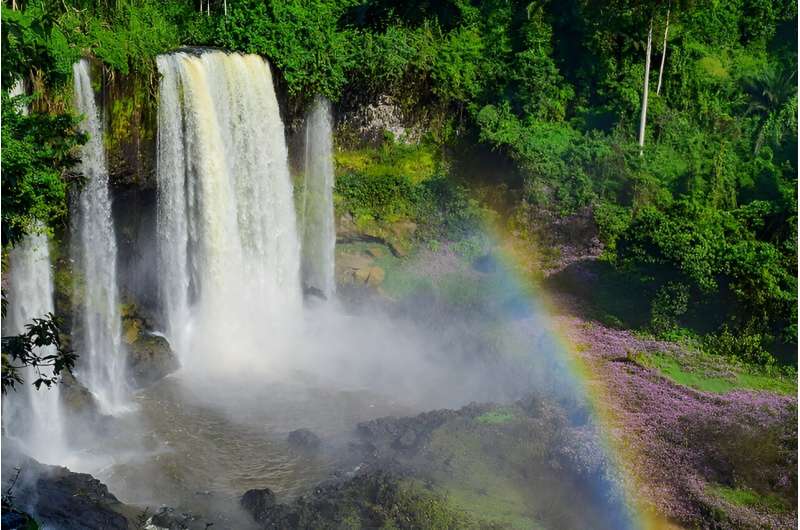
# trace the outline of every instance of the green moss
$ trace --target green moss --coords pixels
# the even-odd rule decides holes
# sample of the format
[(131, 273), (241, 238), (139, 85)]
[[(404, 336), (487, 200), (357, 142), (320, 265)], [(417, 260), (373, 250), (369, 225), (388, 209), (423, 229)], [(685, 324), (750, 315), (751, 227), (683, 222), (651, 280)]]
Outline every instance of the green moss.
[(723, 393), (738, 389), (761, 390), (792, 395), (797, 393), (797, 379), (781, 373), (769, 372), (752, 366), (734, 364), (723, 358), (699, 353), (678, 358), (665, 353), (642, 355), (637, 358), (642, 365), (658, 370), (661, 374), (678, 384), (706, 392)]
[(450, 497), (430, 490), (417, 480), (406, 480), (401, 482), (395, 505), (392, 509), (393, 515), (382, 528), (386, 529), (401, 528), (423, 528), (435, 530), (478, 528), (483, 527), (476, 519), (465, 513), (452, 503)]
[(413, 184), (418, 184), (435, 176), (440, 167), (440, 162), (437, 148), (431, 143), (424, 142), (417, 144), (405, 144), (388, 141), (379, 147), (337, 151), (334, 156), (337, 175), (349, 173), (360, 173), (375, 178), (391, 176), (400, 176), (407, 179)]
[(475, 421), (485, 424), (503, 424), (512, 421), (515, 417), (514, 413), (510, 410), (506, 409), (498, 409), (493, 411), (487, 412), (477, 417)]
[(736, 506), (760, 509), (772, 512), (785, 512), (788, 508), (785, 502), (779, 497), (775, 495), (769, 494), (764, 495), (747, 488), (735, 487), (729, 487), (717, 484), (712, 484), (707, 487), (712, 494)]
[[(431, 451), (437, 461), (449, 462), (452, 473), (437, 472), (435, 478), (438, 485), (454, 505), (467, 513), (504, 528), (525, 529), (540, 528), (534, 517), (535, 502), (533, 490), (520, 479), (518, 470), (516, 464), (523, 461), (530, 463), (539, 454), (536, 449), (509, 437), (497, 438), (496, 429), (499, 424), (478, 421), (473, 429), (467, 425), (453, 424), (437, 430), (430, 441)], [(491, 418), (503, 417), (510, 411), (499, 409), (482, 415)], [(515, 419), (512, 413), (510, 418), (503, 424), (503, 428), (510, 428)], [(448, 466), (436, 466), (438, 470)], [(491, 448), (487, 443), (491, 439)]]

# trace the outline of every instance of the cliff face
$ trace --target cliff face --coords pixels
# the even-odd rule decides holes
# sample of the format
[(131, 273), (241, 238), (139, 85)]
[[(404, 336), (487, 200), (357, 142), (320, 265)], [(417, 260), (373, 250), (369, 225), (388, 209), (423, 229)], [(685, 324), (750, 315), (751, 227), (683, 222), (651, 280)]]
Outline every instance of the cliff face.
[(103, 72), (100, 94), (105, 123), (105, 142), (111, 184), (114, 189), (132, 188), (143, 189), (156, 189), (157, 102), (158, 74), (155, 70), (122, 75)]

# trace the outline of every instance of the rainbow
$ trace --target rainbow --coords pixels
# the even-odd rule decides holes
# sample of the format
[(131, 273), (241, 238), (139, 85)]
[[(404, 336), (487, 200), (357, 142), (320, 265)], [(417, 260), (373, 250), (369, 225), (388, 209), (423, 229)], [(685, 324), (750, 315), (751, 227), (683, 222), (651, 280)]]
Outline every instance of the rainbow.
[(557, 305), (542, 284), (542, 275), (536, 264), (536, 256), (540, 255), (535, 242), (520, 236), (519, 232), (502, 227), (496, 222), (487, 222), (485, 230), (494, 248), (493, 254), (498, 262), (497, 271), (505, 275), (506, 289), (514, 289), (528, 305), (532, 314), (538, 315), (537, 326), (543, 326), (543, 332), (548, 338), (548, 346), (546, 354), (555, 358), (547, 360), (550, 366), (554, 364), (563, 369), (559, 375), (574, 395), (583, 397), (588, 405), (593, 423), (597, 426), (604, 452), (619, 479), (625, 514), (621, 515), (627, 522), (627, 527), (649, 530), (673, 530), (681, 527), (667, 520), (655, 510), (656, 499), (648, 499), (639, 494), (640, 486), (645, 479), (631, 464), (640, 461), (634, 448), (612, 433), (621, 432), (621, 420), (611, 405), (613, 401), (603, 380), (597, 376), (591, 361), (578, 353), (579, 349), (569, 337), (568, 329), (551, 317), (559, 312)]

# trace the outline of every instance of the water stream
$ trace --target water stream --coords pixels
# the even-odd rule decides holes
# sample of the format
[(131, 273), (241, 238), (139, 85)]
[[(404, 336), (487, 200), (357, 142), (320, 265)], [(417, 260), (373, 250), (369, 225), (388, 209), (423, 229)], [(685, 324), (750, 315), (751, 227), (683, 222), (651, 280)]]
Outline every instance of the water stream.
[(128, 398), (125, 362), (126, 357), (121, 338), (120, 302), (117, 283), (117, 246), (113, 223), (102, 124), (96, 104), (89, 61), (83, 60), (73, 64), (75, 109), (84, 116), (80, 128), (90, 137), (81, 150), (79, 170), (86, 180), (77, 197), (77, 207), (73, 212), (72, 255), (77, 266), (76, 299), (81, 300), (81, 321), (77, 336), (77, 343), (81, 353), (77, 376), (95, 396), (102, 410), (107, 413), (117, 412), (125, 408)]
[(305, 128), (304, 179), (302, 202), (303, 213), (302, 218), (303, 250), (302, 263), (303, 281), (306, 288), (316, 289), (326, 298), (331, 298), (335, 292), (335, 263), (334, 259), (336, 238), (333, 205), (334, 172), (332, 146), (332, 119), (330, 102), (319, 96), (314, 102), (306, 117)]

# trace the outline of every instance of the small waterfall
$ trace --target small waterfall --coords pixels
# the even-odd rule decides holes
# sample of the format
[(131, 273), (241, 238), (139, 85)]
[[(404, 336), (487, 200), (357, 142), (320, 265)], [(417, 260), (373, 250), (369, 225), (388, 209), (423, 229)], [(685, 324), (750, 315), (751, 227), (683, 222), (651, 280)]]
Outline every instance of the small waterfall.
[(329, 300), (335, 292), (335, 232), (333, 202), (334, 172), (332, 150), (332, 120), (330, 103), (322, 97), (317, 97), (306, 118), (305, 125), (305, 143), (302, 233), (303, 239), (302, 269), (304, 285), (318, 289)]
[(80, 128), (89, 135), (88, 142), (82, 147), (80, 169), (86, 180), (77, 199), (77, 210), (74, 214), (72, 249), (80, 280), (76, 283), (77, 299), (82, 302), (82, 318), (78, 341), (80, 379), (96, 397), (102, 410), (109, 413), (119, 410), (125, 403), (127, 395), (125, 356), (121, 340), (121, 320), (116, 271), (117, 250), (112, 218), (111, 204), (101, 122), (95, 102), (88, 61), (83, 60), (73, 65), (75, 108), (85, 117)]
[[(38, 391), (32, 385), (38, 374), (29, 366), (20, 374), (24, 382), (3, 400), (4, 424), (8, 429), (8, 435), (17, 440), (30, 456), (44, 463), (58, 463), (63, 456), (65, 444), (64, 425), (58, 384), (50, 388), (42, 386)], [(32, 322), (33, 318), (41, 318), (54, 311), (54, 290), (50, 259), (49, 242), (40, 225), (36, 232), (27, 235), (10, 250), (8, 257), (10, 276), (8, 286), (8, 309), (3, 325), (5, 335), (17, 335), (26, 332), (26, 325)], [(11, 96), (23, 95), (25, 91), (22, 82), (18, 81), (10, 91)], [(54, 352), (54, 348), (50, 346), (41, 349), (37, 353), (44, 356)], [(43, 375), (51, 376), (53, 372), (45, 367)], [(28, 107), (21, 107), (19, 111), (27, 115)]]
[[(32, 384), (37, 376), (33, 368), (26, 368), (21, 374), (24, 382), (4, 400), (4, 423), (9, 430), (8, 435), (18, 440), (26, 453), (45, 463), (59, 463), (64, 453), (65, 441), (60, 393), (58, 383), (49, 389), (44, 385), (37, 391)], [(9, 304), (4, 325), (6, 335), (16, 335), (25, 332), (27, 324), (31, 323), (33, 318), (41, 318), (54, 311), (53, 284), (47, 235), (42, 233), (28, 234), (9, 251), (9, 263), (10, 275), (8, 287)], [(49, 346), (40, 349), (39, 356), (54, 353), (54, 348)], [(43, 375), (53, 375), (49, 368), (43, 368)]]
[[(290, 316), (301, 308), (300, 273), (300, 253), (284, 133), (268, 63), (258, 56), (209, 51), (199, 54), (181, 53), (159, 56), (156, 63), (161, 74), (158, 125), (158, 190), (157, 223), (162, 304), (169, 338), (175, 351), (185, 358), (189, 349), (224, 350), (233, 349), (250, 352), (264, 348), (264, 340), (253, 338), (253, 331)], [(202, 341), (194, 336), (202, 331)]]

